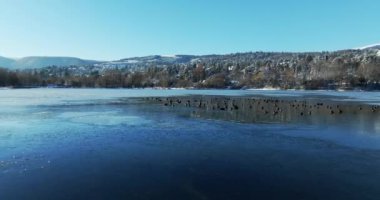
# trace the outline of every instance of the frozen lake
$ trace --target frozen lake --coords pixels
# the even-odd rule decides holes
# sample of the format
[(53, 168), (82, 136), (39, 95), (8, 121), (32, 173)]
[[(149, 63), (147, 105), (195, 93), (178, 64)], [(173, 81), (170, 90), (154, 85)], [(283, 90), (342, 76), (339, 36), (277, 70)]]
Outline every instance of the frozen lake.
[(344, 119), (326, 123), (315, 122), (305, 123), (262, 123), (248, 124), (193, 117), (189, 113), (153, 105), (143, 104), (126, 100), (131, 97), (163, 96), (197, 94), (218, 95), (258, 95), (284, 97), (320, 98), (330, 100), (360, 102), (380, 105), (380, 92), (283, 91), (239, 90), (184, 90), (64, 89), (26, 89), (14, 90), (0, 89), (0, 199), (137, 199), (340, 199), (380, 199), (380, 122), (378, 118), (359, 120)]

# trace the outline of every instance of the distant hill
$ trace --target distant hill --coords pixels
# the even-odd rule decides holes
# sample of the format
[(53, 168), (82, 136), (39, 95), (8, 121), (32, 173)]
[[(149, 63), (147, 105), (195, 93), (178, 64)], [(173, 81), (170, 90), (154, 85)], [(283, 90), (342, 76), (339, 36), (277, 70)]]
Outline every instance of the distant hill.
[(367, 48), (367, 50), (380, 50), (380, 44), (378, 45)]
[(37, 68), (41, 68), (49, 66), (73, 66), (71, 65), (80, 66), (90, 65), (94, 64), (99, 63), (99, 61), (85, 60), (79, 58), (71, 57), (46, 57), (33, 56), (29, 57), (26, 57), (18, 59), (13, 59), (2, 57), (0, 57), (0, 66), (3, 67), (13, 69), (20, 69)]
[(0, 57), (0, 67), (3, 67), (11, 69), (20, 69), (43, 68), (49, 66), (56, 66), (60, 67), (67, 66), (82, 66), (98, 64), (104, 66), (124, 66), (147, 65), (165, 65), (180, 64), (189, 63), (195, 59), (199, 58), (202, 56), (184, 55), (151, 55), (153, 56), (135, 57), (122, 59), (114, 61), (100, 61), (86, 60), (78, 58), (72, 57), (44, 57), (34, 56), (26, 57), (18, 59), (12, 59), (4, 57)]
[(9, 58), (3, 57), (0, 56), (0, 67), (10, 68), (13, 64), (15, 61), (15, 60)]
[(85, 60), (73, 57), (26, 57), (16, 60), (13, 67), (16, 68), (40, 68), (48, 66), (69, 66), (73, 65), (78, 66), (85, 65), (89, 65), (97, 63), (99, 61)]
[(188, 63), (192, 61), (190, 60), (197, 58), (197, 56), (191, 55), (154, 55), (150, 56), (140, 57), (127, 58), (116, 61), (112, 61), (115, 62), (127, 64), (140, 64), (144, 63), (151, 64), (161, 64), (159, 65), (166, 64), (175, 64)]
[(358, 49), (365, 51), (372, 51), (377, 52), (377, 56), (380, 57), (380, 43), (371, 45), (369, 45)]
[(187, 64), (192, 63), (205, 56), (185, 55), (152, 55), (150, 56), (136, 57), (126, 58), (118, 60), (113, 61), (103, 62), (96, 64), (95, 65), (104, 69), (109, 68), (128, 68), (129, 70), (136, 71), (143, 70), (148, 67), (153, 66), (162, 67), (181, 64)]
[(356, 49), (363, 50), (380, 50), (380, 43), (376, 44), (374, 44), (365, 46), (363, 47), (358, 48)]
[[(13, 59), (0, 56), (0, 67), (3, 67), (11, 69), (23, 69), (42, 68), (50, 66), (64, 67), (73, 66), (84, 66), (95, 65), (96, 67), (100, 67), (104, 69), (111, 68), (128, 68), (132, 70), (141, 70), (147, 67), (151, 66), (164, 67), (169, 65), (188, 64), (196, 63), (200, 61), (205, 62), (213, 61), (214, 62), (219, 62), (226, 59), (235, 62), (240, 59), (246, 60), (249, 56), (249, 60), (254, 62), (260, 60), (265, 62), (269, 60), (279, 60), (294, 59), (294, 56), (301, 55), (307, 55), (305, 54), (316, 56), (318, 52), (294, 53), (290, 52), (286, 53), (266, 52), (258, 52), (254, 54), (243, 54), (210, 55), (155, 55), (139, 57), (134, 57), (111, 61), (102, 61), (86, 60), (74, 57), (51, 57), (33, 56), (17, 59)], [(345, 54), (346, 51), (352, 51), (356, 52), (355, 54), (359, 55), (364, 52), (375, 52), (375, 55), (380, 56), (380, 43), (347, 50), (338, 51), (330, 53)]]
[[(353, 49), (328, 52), (251, 52), (220, 55), (205, 55), (201, 56), (187, 55), (158, 55), (128, 58), (107, 62), (88, 61), (77, 58), (57, 57), (28, 57), (11, 62), (13, 69), (22, 68), (38, 68), (39, 73), (27, 70), (8, 74), (3, 72), (3, 76), (8, 76), (3, 86), (31, 87), (53, 85), (61, 87), (164, 87), (233, 88), (262, 88), (305, 89), (353, 89), (380, 90), (380, 54), (379, 45), (371, 45), (361, 49)], [(3, 62), (9, 64), (10, 60), (2, 58)]]

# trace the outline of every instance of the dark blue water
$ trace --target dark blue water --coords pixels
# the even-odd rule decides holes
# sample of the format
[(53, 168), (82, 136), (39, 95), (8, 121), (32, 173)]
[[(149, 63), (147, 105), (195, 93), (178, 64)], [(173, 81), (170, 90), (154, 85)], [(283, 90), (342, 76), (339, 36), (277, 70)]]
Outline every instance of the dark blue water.
[(50, 101), (51, 95), (41, 96), (41, 92), (37, 92), (27, 98), (14, 95), (2, 96), (0, 116), (0, 199), (10, 200), (17, 199), (219, 199), (380, 199), (380, 121), (353, 121), (345, 120), (327, 125), (319, 123), (269, 123), (247, 124), (192, 117), (187, 111), (174, 111), (163, 107), (119, 100), (117, 95), (103, 96), (99, 98), (76, 98), (69, 94), (60, 98), (62, 94), (57, 95)]

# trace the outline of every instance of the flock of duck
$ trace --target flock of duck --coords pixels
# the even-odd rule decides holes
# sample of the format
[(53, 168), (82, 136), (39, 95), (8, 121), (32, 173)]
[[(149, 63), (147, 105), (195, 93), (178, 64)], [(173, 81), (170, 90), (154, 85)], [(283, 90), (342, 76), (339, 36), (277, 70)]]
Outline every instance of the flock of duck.
[(336, 101), (324, 101), (312, 99), (285, 99), (261, 97), (233, 97), (211, 96), (178, 96), (176, 97), (155, 97), (147, 98), (146, 100), (157, 102), (162, 104), (165, 106), (169, 106), (173, 107), (180, 106), (188, 107), (211, 110), (220, 111), (252, 112), (257, 114), (272, 115), (277, 115), (285, 113), (289, 113), (304, 116), (318, 114), (341, 115), (347, 113), (351, 113), (355, 114), (360, 113), (379, 113), (379, 106), (375, 105), (351, 103)]

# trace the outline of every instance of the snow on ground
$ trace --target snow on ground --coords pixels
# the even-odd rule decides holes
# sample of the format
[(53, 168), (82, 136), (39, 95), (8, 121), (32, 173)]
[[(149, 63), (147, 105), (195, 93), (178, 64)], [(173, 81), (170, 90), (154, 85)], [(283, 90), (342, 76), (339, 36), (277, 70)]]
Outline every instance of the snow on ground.
[(177, 58), (177, 55), (161, 55), (161, 57), (175, 58)]

